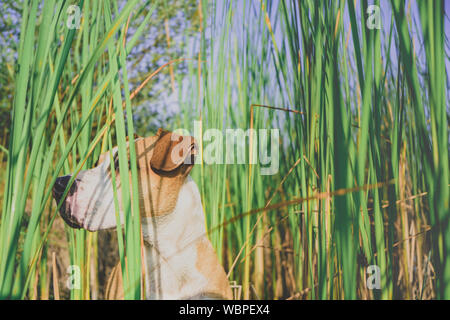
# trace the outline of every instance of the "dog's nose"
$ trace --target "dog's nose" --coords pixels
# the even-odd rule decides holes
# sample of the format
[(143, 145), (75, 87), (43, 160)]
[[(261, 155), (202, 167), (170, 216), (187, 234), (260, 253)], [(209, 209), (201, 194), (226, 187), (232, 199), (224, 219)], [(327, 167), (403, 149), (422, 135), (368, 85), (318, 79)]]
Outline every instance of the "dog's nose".
[(55, 182), (53, 189), (55, 191), (58, 193), (63, 193), (71, 177), (72, 176), (67, 175), (66, 176), (58, 177)]
[[(55, 199), (56, 199), (58, 203), (63, 194), (71, 178), (71, 175), (67, 175), (65, 176), (59, 177), (57, 178), (53, 187), (53, 195)], [(75, 180), (72, 185), (67, 195), (71, 195), (75, 193), (77, 186), (76, 187), (77, 181), (78, 180)]]

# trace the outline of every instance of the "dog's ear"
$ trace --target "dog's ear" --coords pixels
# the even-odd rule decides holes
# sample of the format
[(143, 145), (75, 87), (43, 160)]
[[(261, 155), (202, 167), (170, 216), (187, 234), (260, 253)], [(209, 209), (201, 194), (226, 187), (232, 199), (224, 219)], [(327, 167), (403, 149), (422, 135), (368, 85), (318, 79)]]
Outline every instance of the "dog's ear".
[(182, 136), (165, 130), (159, 129), (157, 134), (158, 138), (155, 145), (150, 163), (153, 170), (157, 172), (163, 172), (168, 173), (173, 171), (184, 165), (188, 168), (187, 173), (191, 169), (194, 162), (195, 156), (197, 153), (197, 146), (193, 137), (187, 136)]

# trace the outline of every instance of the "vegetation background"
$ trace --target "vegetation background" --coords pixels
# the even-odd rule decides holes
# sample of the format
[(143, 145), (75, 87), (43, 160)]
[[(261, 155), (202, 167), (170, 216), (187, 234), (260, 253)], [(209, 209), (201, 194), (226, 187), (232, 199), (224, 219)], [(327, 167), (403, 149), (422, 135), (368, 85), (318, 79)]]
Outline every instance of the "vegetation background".
[[(0, 2), (0, 183), (0, 297), (7, 299), (102, 299), (106, 275), (113, 262), (120, 261), (124, 267), (126, 299), (142, 299), (139, 209), (129, 196), (137, 186), (136, 165), (131, 166), (132, 185), (123, 192), (123, 201), (127, 204), (125, 224), (109, 232), (92, 233), (70, 229), (62, 223), (50, 194), (56, 177), (95, 166), (99, 154), (118, 144), (120, 177), (128, 176), (127, 156), (124, 147), (127, 137), (153, 135), (159, 126), (169, 129), (185, 128), (193, 132), (194, 121), (201, 121), (203, 131), (209, 128), (279, 128), (281, 133), (280, 172), (270, 176), (259, 175), (260, 165), (225, 165), (200, 162), (191, 173), (201, 190), (209, 236), (233, 284), (237, 299), (450, 299), (449, 153), (450, 42), (449, 3), (443, 0), (371, 1), (364, 0), (282, 1), (247, 0), (237, 1), (175, 0), (165, 1), (51, 0), (7, 1)], [(78, 266), (81, 278), (78, 288), (67, 289), (68, 265)], [(370, 290), (367, 286), (371, 264), (380, 267), (380, 289)], [(372, 3), (380, 9), (380, 28), (374, 28)], [(82, 15), (78, 24), (70, 5), (77, 5)], [(210, 140), (200, 139), (201, 150)], [(134, 150), (130, 150), (132, 163), (135, 159)]]

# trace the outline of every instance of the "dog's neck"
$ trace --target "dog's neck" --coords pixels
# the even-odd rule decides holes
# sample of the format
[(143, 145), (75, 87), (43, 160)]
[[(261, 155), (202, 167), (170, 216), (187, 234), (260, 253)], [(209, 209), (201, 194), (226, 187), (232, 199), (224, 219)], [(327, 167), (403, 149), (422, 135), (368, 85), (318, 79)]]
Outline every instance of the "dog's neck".
[(142, 218), (142, 228), (145, 247), (145, 283), (147, 299), (182, 299), (198, 297), (207, 292), (208, 280), (208, 275), (203, 273), (199, 265), (199, 260), (204, 258), (204, 250), (199, 250), (199, 243), (207, 241), (203, 210), (198, 189), (194, 181), (189, 176), (181, 188), (175, 209), (172, 213), (162, 216)]

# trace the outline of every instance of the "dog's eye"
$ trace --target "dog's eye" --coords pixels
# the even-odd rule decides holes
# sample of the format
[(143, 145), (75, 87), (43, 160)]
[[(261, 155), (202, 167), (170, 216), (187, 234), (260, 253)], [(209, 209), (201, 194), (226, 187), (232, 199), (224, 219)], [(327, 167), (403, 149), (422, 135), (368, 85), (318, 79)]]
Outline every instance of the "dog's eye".
[[(117, 171), (119, 168), (119, 160), (118, 156), (114, 158), (114, 167)], [(128, 160), (128, 169), (131, 169), (131, 160)]]

